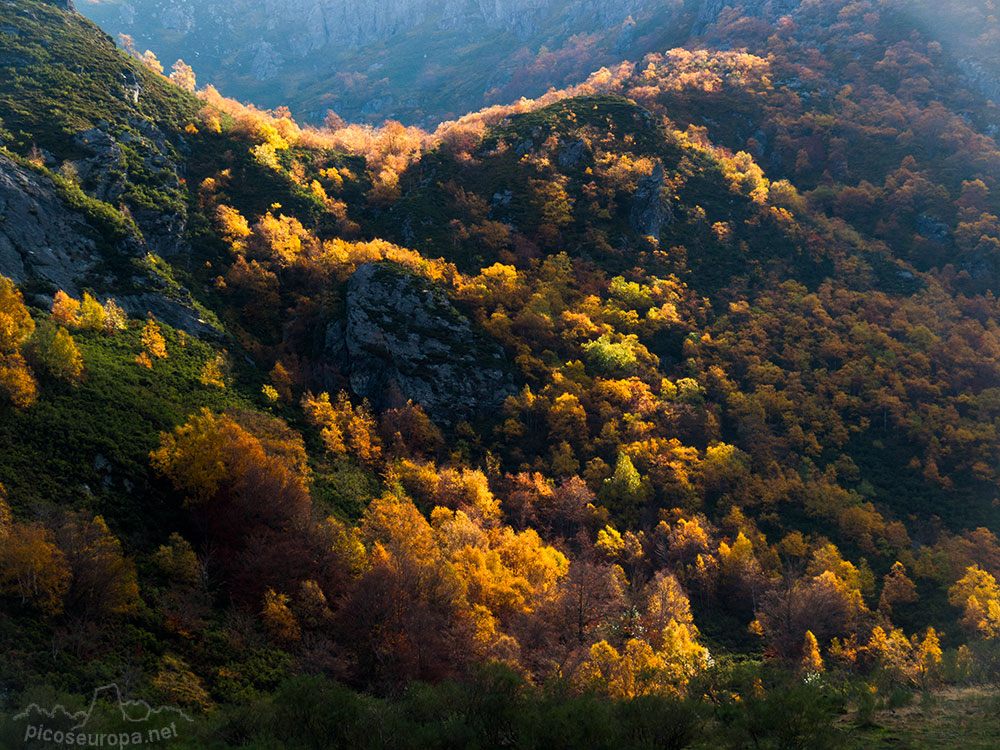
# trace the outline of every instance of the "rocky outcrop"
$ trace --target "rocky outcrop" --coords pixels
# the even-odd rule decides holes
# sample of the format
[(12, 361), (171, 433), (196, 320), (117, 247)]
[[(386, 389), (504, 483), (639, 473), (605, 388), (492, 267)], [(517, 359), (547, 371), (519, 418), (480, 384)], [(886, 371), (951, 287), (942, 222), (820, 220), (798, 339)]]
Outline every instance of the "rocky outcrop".
[(407, 272), (382, 264), (367, 264), (360, 267), (349, 280), (345, 297), (346, 316), (328, 326), (324, 358), (328, 367), (347, 377), (354, 392), (370, 400), (377, 409), (388, 408), (410, 399), (422, 405), (432, 418), (445, 424), (487, 414), (500, 406), (516, 389), (501, 346), (481, 332), (453, 306), (444, 291)]
[(658, 239), (664, 226), (670, 223), (673, 218), (671, 210), (661, 194), (665, 177), (663, 165), (658, 162), (652, 174), (640, 180), (634, 195), (630, 216), (630, 224), (634, 232), (642, 236), (651, 236)]
[[(80, 179), (90, 193), (102, 201), (115, 205), (119, 203), (129, 184), (138, 180), (134, 167), (141, 163), (143, 178), (158, 191), (170, 191), (179, 194), (182, 187), (182, 166), (172, 157), (171, 148), (164, 133), (152, 122), (137, 118), (128, 118), (129, 128), (116, 136), (111, 133), (107, 123), (80, 133), (75, 137), (75, 146), (88, 157), (74, 161)], [(147, 251), (166, 257), (188, 251), (184, 238), (187, 225), (187, 217), (183, 204), (177, 203), (172, 213), (160, 205), (153, 208), (133, 207), (133, 216), (143, 233)], [(129, 149), (134, 164), (129, 164), (123, 149)]]
[(576, 140), (565, 145), (560, 152), (558, 156), (558, 162), (561, 167), (568, 168), (574, 167), (582, 161), (590, 157), (590, 151), (586, 142), (582, 140)]
[(986, 98), (994, 102), (1000, 102), (1000, 79), (977, 61), (970, 58), (958, 60), (958, 65), (963, 74), (972, 87), (977, 90)]
[(91, 230), (82, 216), (67, 209), (59, 197), (52, 182), (0, 155), (0, 273), (18, 283), (34, 280), (44, 280), (72, 294), (78, 294), (77, 284), (94, 266), (95, 243), (90, 237)]
[[(84, 280), (94, 283), (93, 272), (99, 267), (101, 258), (94, 231), (83, 216), (67, 208), (51, 181), (0, 155), (0, 274), (20, 284), (35, 281), (43, 281), (76, 297), (81, 297)], [(158, 292), (142, 292), (133, 294), (113, 295), (124, 310), (134, 316), (143, 317), (150, 313), (167, 324), (201, 337), (217, 337), (220, 333), (189, 304), (169, 298)], [(50, 293), (43, 290), (32, 301), (42, 305), (51, 300)], [(138, 243), (131, 243), (130, 252), (139, 252)], [(146, 283), (141, 277), (135, 277), (133, 283)]]
[(159, 320), (173, 327), (203, 338), (219, 338), (220, 332), (198, 314), (196, 310), (180, 302), (156, 293), (149, 292), (140, 294), (116, 296), (116, 301), (129, 316), (143, 318), (150, 314)]

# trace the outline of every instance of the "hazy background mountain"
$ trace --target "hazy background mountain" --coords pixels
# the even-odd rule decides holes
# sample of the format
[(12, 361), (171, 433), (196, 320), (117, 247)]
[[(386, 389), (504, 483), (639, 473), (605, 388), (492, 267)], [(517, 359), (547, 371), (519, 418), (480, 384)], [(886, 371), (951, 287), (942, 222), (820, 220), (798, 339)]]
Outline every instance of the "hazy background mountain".
[[(560, 87), (580, 80), (597, 68), (682, 43), (716, 17), (725, 3), (675, 0), (492, 0), (378, 0), (374, 2), (350, 2), (346, 0), (238, 0), (231, 2), (192, 0), (83, 0), (78, 8), (110, 33), (132, 35), (140, 49), (151, 48), (167, 65), (179, 57), (195, 67), (203, 82), (211, 82), (227, 94), (266, 106), (288, 105), (297, 116), (318, 120), (331, 108), (346, 119), (379, 121), (389, 116), (407, 123), (430, 124), (488, 105), (541, 94), (551, 86)], [(748, 12), (769, 14), (787, 11), (797, 3), (780, 0), (754, 3)]]
[[(212, 83), (227, 95), (270, 107), (288, 105), (297, 117), (319, 122), (330, 108), (348, 120), (378, 122), (389, 117), (410, 124), (431, 125), (491, 104), (504, 103), (575, 83), (602, 66), (631, 60), (705, 36), (710, 46), (728, 47), (734, 40), (711, 33), (739, 18), (759, 19), (766, 28), (786, 14), (793, 18), (809, 8), (794, 0), (750, 0), (738, 4), (718, 0), (445, 0), (377, 0), (369, 3), (340, 0), (236, 0), (230, 3), (213, 0), (80, 0), (79, 9), (112, 35), (129, 34), (141, 50), (151, 48), (168, 66), (179, 57), (195, 67), (202, 83)], [(954, 54), (969, 76), (978, 80), (987, 96), (997, 96), (996, 44), (983, 37), (978, 13), (946, 13), (930, 4), (915, 2), (907, 12)]]

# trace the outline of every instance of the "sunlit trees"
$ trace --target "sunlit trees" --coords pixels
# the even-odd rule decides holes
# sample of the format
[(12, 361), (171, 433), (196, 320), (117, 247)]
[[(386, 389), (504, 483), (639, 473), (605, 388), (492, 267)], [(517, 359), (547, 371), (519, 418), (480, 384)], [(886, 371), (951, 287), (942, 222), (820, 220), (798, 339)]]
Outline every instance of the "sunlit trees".
[(215, 210), (215, 219), (216, 227), (223, 239), (226, 240), (233, 252), (238, 256), (244, 254), (247, 248), (247, 240), (251, 234), (251, 229), (247, 220), (234, 208), (224, 205), (218, 205)]
[(51, 319), (58, 325), (66, 327), (71, 327), (78, 324), (81, 305), (79, 301), (71, 297), (62, 290), (58, 290), (56, 294), (51, 309)]
[(818, 643), (815, 637), (811, 631), (807, 630), (805, 634), (804, 643), (802, 649), (802, 656), (800, 662), (800, 671), (805, 675), (815, 674), (823, 671), (824, 667)]
[(72, 337), (65, 328), (56, 325), (50, 321), (44, 321), (37, 326), (30, 342), (30, 355), (35, 362), (54, 376), (77, 384), (83, 379), (84, 371), (83, 358)]
[(8, 523), (0, 526), (0, 594), (17, 597), (21, 603), (49, 616), (58, 614), (63, 610), (65, 597), (70, 587), (72, 573), (63, 553), (56, 544), (54, 534), (41, 523), (36, 522), (30, 524)]
[(373, 462), (381, 456), (382, 448), (377, 424), (366, 403), (353, 407), (346, 392), (342, 391), (338, 396), (336, 401), (332, 403), (328, 394), (323, 393), (316, 397), (309, 393), (303, 395), (302, 406), (310, 422), (321, 430), (321, 436), (327, 451), (337, 456), (351, 455), (361, 461), (369, 463)]
[(875, 626), (864, 650), (869, 658), (889, 675), (894, 682), (912, 685), (926, 689), (936, 681), (940, 674), (942, 662), (942, 652), (938, 635), (933, 628), (928, 628), (922, 638), (916, 635), (908, 639), (900, 628), (892, 628), (887, 632), (880, 626)]
[(300, 438), (289, 432), (278, 419), (246, 416), (246, 428), (231, 416), (211, 414), (207, 410), (192, 416), (186, 424), (161, 437), (161, 446), (150, 455), (154, 468), (171, 481), (203, 524), (209, 536), (221, 550), (215, 561), (230, 585), (234, 596), (253, 601), (269, 587), (278, 590), (288, 585), (289, 580), (320, 576), (317, 566), (326, 566), (327, 578), (318, 578), (323, 585), (339, 586), (348, 574), (339, 551), (327, 546), (325, 527), (313, 523), (311, 502), (307, 490), (307, 468)]
[(169, 77), (171, 81), (188, 92), (194, 92), (196, 88), (196, 77), (193, 68), (179, 59), (172, 65), (172, 71)]
[(0, 277), (0, 387), (17, 407), (31, 406), (37, 396), (37, 386), (33, 376), (21, 352), (21, 348), (34, 332), (35, 324), (24, 302), (21, 294), (13, 282), (5, 277)]
[(588, 657), (579, 668), (577, 679), (582, 685), (597, 689), (615, 698), (632, 698), (639, 695), (676, 695), (683, 694), (691, 677), (706, 665), (707, 651), (694, 640), (687, 626), (671, 622), (660, 649), (656, 650), (647, 642), (634, 638), (628, 640), (620, 651), (603, 639), (590, 647)]
[(143, 327), (141, 334), (141, 341), (144, 349), (143, 353), (149, 358), (163, 359), (168, 356), (165, 340), (158, 325), (155, 320), (149, 319)]
[(162, 75), (164, 70), (163, 66), (160, 62), (155, 54), (151, 50), (146, 50), (139, 58), (141, 62), (153, 72)]
[(971, 631), (987, 639), (1000, 637), (1000, 589), (994, 576), (974, 564), (966, 570), (965, 575), (949, 589), (949, 602), (954, 606), (962, 608), (964, 612), (963, 624)]
[(79, 326), (87, 330), (99, 331), (104, 329), (105, 325), (105, 310), (98, 300), (88, 293), (85, 292), (80, 307), (78, 322)]

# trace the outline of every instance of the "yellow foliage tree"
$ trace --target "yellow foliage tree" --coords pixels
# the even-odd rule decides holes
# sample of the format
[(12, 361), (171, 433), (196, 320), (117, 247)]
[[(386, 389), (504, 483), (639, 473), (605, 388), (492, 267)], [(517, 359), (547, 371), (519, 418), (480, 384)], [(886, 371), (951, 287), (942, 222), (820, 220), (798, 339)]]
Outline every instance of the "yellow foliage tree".
[(804, 674), (813, 674), (822, 672), (824, 667), (817, 640), (811, 631), (807, 630), (805, 636), (803, 647), (802, 657), (800, 661), (800, 671)]
[(142, 330), (141, 337), (141, 341), (146, 352), (150, 357), (161, 358), (167, 358), (166, 342), (156, 321), (151, 318), (147, 321)]
[(37, 400), (37, 384), (33, 375), (22, 355), (17, 351), (6, 355), (0, 355), (0, 391), (4, 391), (16, 407), (25, 408), (32, 405)]
[(56, 377), (77, 383), (83, 379), (84, 369), (83, 358), (72, 337), (65, 328), (56, 325), (52, 322), (43, 320), (36, 328), (30, 343), (31, 353), (36, 363), (41, 365)]
[(335, 404), (331, 402), (328, 394), (324, 393), (317, 397), (307, 392), (303, 397), (302, 406), (310, 423), (321, 429), (321, 436), (329, 453), (342, 456), (349, 454), (366, 463), (373, 463), (381, 457), (382, 450), (376, 422), (366, 403), (353, 408), (346, 392), (341, 391)]
[(24, 302), (20, 292), (11, 280), (5, 277), (0, 277), (0, 387), (16, 406), (23, 408), (32, 405), (37, 397), (37, 385), (31, 372), (21, 353), (21, 348), (34, 332), (35, 324)]
[(182, 59), (178, 59), (172, 66), (172, 72), (169, 77), (172, 82), (187, 91), (193, 93), (196, 88), (196, 77), (193, 68), (185, 63)]
[(288, 606), (289, 598), (286, 594), (276, 593), (272, 588), (265, 593), (261, 616), (265, 625), (278, 640), (287, 643), (293, 643), (301, 640), (301, 628), (297, 619)]
[(251, 230), (248, 221), (234, 208), (224, 205), (220, 205), (216, 208), (215, 215), (216, 228), (229, 245), (236, 255), (242, 255), (247, 250), (247, 240), (251, 234)]
[(99, 331), (104, 329), (106, 316), (104, 307), (92, 296), (88, 293), (84, 293), (79, 316), (79, 326), (89, 330)]
[(155, 54), (151, 50), (146, 50), (139, 58), (143, 64), (155, 73), (162, 75), (164, 70), (163, 66), (160, 62)]
[(662, 648), (656, 652), (646, 641), (634, 638), (627, 641), (621, 653), (604, 639), (590, 646), (589, 655), (578, 670), (577, 679), (581, 685), (597, 689), (613, 698), (628, 699), (641, 695), (680, 695), (685, 692), (691, 677), (706, 665), (707, 651), (694, 640), (687, 626), (674, 623), (669, 628)]
[(686, 626), (696, 637), (697, 631), (694, 626), (688, 597), (675, 576), (661, 570), (647, 587), (648, 599), (645, 617), (643, 621), (651, 642), (655, 645), (660, 645), (664, 636), (672, 622)]
[(943, 660), (943, 656), (939, 637), (934, 628), (928, 628), (923, 639), (918, 639), (916, 635), (913, 638), (915, 677), (920, 686), (925, 688), (939, 677)]
[(30, 605), (45, 615), (55, 615), (62, 611), (65, 597), (68, 592), (72, 575), (64, 554), (57, 546), (52, 532), (39, 523), (25, 524), (12, 523), (6, 526), (0, 535), (0, 594), (19, 596), (22, 604)]
[(199, 374), (199, 382), (204, 385), (225, 389), (224, 368), (225, 370), (226, 360), (224, 356), (220, 354), (205, 362)]
[(964, 612), (963, 624), (970, 630), (988, 639), (1000, 637), (1000, 587), (993, 575), (973, 564), (966, 570), (966, 574), (949, 589), (949, 602), (954, 606), (963, 608)]
[(242, 430), (229, 418), (213, 414), (204, 408), (199, 414), (192, 415), (186, 424), (176, 427), (173, 433), (161, 435), (161, 447), (151, 453), (151, 461), (155, 470), (171, 479), (175, 487), (186, 494), (188, 502), (194, 504), (205, 501), (215, 494), (221, 482), (228, 474), (227, 461), (223, 451), (226, 437), (233, 437), (237, 443), (242, 444)]
[(69, 327), (78, 326), (81, 303), (68, 295), (65, 291), (59, 290), (56, 294), (51, 308), (50, 315), (53, 321), (58, 325)]

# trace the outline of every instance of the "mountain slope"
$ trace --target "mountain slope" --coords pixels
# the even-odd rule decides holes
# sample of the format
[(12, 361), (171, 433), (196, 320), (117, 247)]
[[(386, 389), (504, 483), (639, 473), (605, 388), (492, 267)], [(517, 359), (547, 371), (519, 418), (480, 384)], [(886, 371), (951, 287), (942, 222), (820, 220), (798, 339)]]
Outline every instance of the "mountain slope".
[[(931, 102), (908, 75), (922, 69), (942, 86), (961, 80), (945, 60), (929, 67), (881, 25), (869, 56), (897, 46), (898, 67), (877, 71), (856, 102), (842, 85), (832, 113), (821, 91), (851, 65), (824, 61), (783, 22), (771, 29), (727, 14), (739, 32), (791, 49), (785, 56), (677, 51), (596, 74), (574, 89), (466, 115), (431, 134), (396, 124), (316, 130), (204, 89), (196, 99), (118, 51), (91, 23), (43, 1), (0, 6), (0, 30), (13, 41), (0, 78), (2, 259), (22, 288), (0, 280), (0, 602), (0, 710), (68, 702), (55, 689), (86, 696), (114, 681), (152, 705), (179, 706), (202, 717), (181, 741), (192, 747), (418, 745), (638, 745), (643, 736), (662, 744), (734, 747), (785, 736), (788, 715), (812, 746), (844, 746), (853, 730), (833, 723), (849, 700), (861, 715), (879, 695), (996, 675), (1000, 336), (990, 252), (994, 143), (981, 122), (993, 106), (958, 86)], [(889, 135), (884, 104), (937, 113), (960, 138), (927, 148), (931, 121)], [(798, 17), (831, 34), (858, 35), (856, 9), (813, 2)], [(917, 235), (931, 199), (945, 228), (932, 254), (909, 232), (878, 228), (882, 207)], [(843, 138), (851, 105), (885, 160), (863, 160), (873, 142)], [(880, 176), (883, 206), (844, 198)], [(0, 742), (21, 742), (26, 728), (4, 722)], [(807, 152), (801, 169), (783, 171), (788, 150)], [(827, 145), (859, 165), (839, 173)]]

